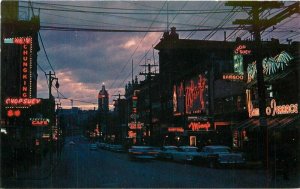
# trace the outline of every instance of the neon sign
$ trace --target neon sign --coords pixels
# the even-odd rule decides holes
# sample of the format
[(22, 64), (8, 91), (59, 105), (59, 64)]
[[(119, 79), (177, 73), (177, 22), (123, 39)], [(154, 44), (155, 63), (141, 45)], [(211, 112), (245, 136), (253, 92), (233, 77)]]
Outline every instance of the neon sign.
[(16, 38), (14, 42), (16, 43), (14, 44), (21, 44), (23, 49), (22, 52), (21, 72), (21, 97), (26, 98), (31, 97), (31, 92), (32, 78), (32, 74), (31, 69), (32, 71), (32, 61), (31, 57), (32, 53), (32, 39), (31, 37), (28, 37), (24, 38)]
[(210, 127), (210, 123), (208, 122), (204, 123), (196, 122), (191, 122), (188, 127), (192, 129), (192, 131), (199, 131), (201, 129), (206, 129), (207, 132)]
[(247, 55), (251, 54), (251, 50), (248, 50), (246, 46), (247, 45), (239, 45), (234, 51), (235, 54), (246, 55)]
[[(262, 62), (263, 66), (263, 72), (265, 75), (269, 75), (273, 74), (277, 72), (281, 69), (281, 70), (285, 70), (283, 69), (288, 66), (288, 63), (294, 58), (286, 52), (284, 51), (282, 51), (282, 52), (274, 57), (266, 58), (264, 58)], [(248, 76), (248, 82), (250, 82), (255, 78), (257, 74), (256, 65), (256, 61), (255, 61), (251, 63), (253, 64), (249, 64), (247, 68)]]
[(138, 123), (132, 122), (128, 124), (130, 129), (134, 130), (137, 129), (142, 129), (143, 125), (143, 123), (137, 122)]
[(10, 117), (14, 117), (12, 116), (16, 117), (19, 117), (21, 115), (21, 111), (18, 109), (14, 110), (10, 109), (7, 111), (7, 116)]
[(6, 98), (5, 101), (5, 105), (20, 106), (30, 106), (35, 105), (41, 103), (41, 99), (35, 98)]
[(226, 80), (239, 81), (243, 81), (244, 79), (244, 75), (241, 75), (233, 73), (224, 73), (222, 78), (224, 79), (222, 80)]
[(183, 133), (184, 131), (185, 130), (181, 127), (169, 127), (168, 130), (168, 132), (179, 132)]
[(4, 43), (9, 44), (19, 44), (17, 45), (31, 44), (32, 42), (32, 38), (30, 37), (17, 37), (13, 38), (4, 38)]
[(205, 111), (205, 105), (206, 101), (205, 98), (205, 94), (207, 86), (207, 80), (203, 75), (199, 75), (198, 79), (194, 80), (189, 80), (191, 81), (186, 84), (185, 93), (186, 91), (186, 112), (187, 114), (194, 113), (200, 113)]
[[(266, 115), (271, 116), (279, 115), (292, 114), (298, 114), (298, 105), (297, 103), (293, 104), (281, 105), (277, 105), (276, 100), (274, 99), (272, 99), (269, 106), (267, 107), (266, 108)], [(250, 118), (255, 116), (259, 116), (259, 108), (254, 108), (253, 105), (251, 98), (250, 90), (247, 90), (246, 93), (247, 103), (248, 113)]]
[(32, 126), (47, 126), (49, 124), (50, 120), (45, 118), (32, 118), (31, 121)]
[(20, 93), (22, 98), (29, 98), (31, 97), (32, 85), (32, 38), (33, 37), (30, 36), (26, 37), (22, 37), (8, 38), (4, 38), (4, 43), (20, 45), (22, 46), (22, 55), (20, 66), (21, 71), (20, 72)]

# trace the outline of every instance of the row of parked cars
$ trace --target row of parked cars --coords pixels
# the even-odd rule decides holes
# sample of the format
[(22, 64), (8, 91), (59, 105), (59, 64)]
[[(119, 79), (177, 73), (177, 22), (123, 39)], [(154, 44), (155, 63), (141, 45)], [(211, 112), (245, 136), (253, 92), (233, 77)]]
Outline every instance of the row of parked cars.
[(157, 148), (149, 146), (132, 146), (128, 151), (129, 157), (133, 159), (163, 159), (176, 161), (181, 162), (187, 162), (201, 164), (205, 164), (212, 168), (215, 168), (220, 166), (229, 165), (236, 165), (241, 166), (246, 163), (246, 159), (242, 153), (234, 152), (227, 146), (216, 145), (204, 146), (201, 150), (194, 146), (164, 146), (161, 148)]
[(110, 144), (102, 143), (98, 143), (99, 148), (117, 152), (128, 152), (129, 158), (133, 160), (138, 159), (157, 159), (170, 160), (180, 162), (186, 162), (198, 164), (203, 164), (207, 165), (212, 168), (228, 165), (236, 165), (241, 166), (246, 163), (245, 157), (242, 153), (234, 152), (227, 146), (217, 145), (211, 145), (203, 147), (201, 150), (194, 146), (165, 146), (161, 147), (145, 146), (133, 146), (128, 149), (128, 151), (124, 149), (122, 145)]

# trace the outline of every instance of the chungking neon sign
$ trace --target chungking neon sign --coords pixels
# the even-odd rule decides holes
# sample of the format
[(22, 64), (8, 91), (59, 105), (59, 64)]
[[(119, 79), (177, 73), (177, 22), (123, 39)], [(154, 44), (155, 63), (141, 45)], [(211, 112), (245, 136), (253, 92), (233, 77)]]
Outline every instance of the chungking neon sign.
[(32, 39), (31, 35), (26, 37), (25, 37), (4, 38), (4, 43), (8, 44), (12, 44), (21, 45), (22, 47), (20, 69), (21, 69), (20, 74), (20, 91), (21, 97), (26, 98), (31, 98), (32, 84)]
[[(273, 99), (270, 101), (270, 105), (266, 107), (266, 115), (269, 116), (281, 115), (290, 114), (298, 114), (298, 104), (296, 103), (294, 104), (278, 105), (275, 99)], [(250, 118), (253, 117), (258, 116), (260, 115), (259, 110), (259, 108), (254, 108), (253, 105), (251, 98), (250, 90), (247, 90), (246, 92), (247, 104), (248, 113)]]

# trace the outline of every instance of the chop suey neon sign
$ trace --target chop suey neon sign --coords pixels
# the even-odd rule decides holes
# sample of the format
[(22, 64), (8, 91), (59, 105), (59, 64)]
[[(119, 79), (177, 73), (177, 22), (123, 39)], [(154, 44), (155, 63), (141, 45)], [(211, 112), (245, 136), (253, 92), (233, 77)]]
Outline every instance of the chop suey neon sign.
[[(266, 115), (269, 116), (281, 115), (288, 114), (298, 114), (298, 104), (296, 103), (294, 104), (278, 105), (275, 99), (272, 99), (269, 106), (267, 107), (266, 108)], [(259, 115), (259, 108), (254, 108), (253, 105), (251, 98), (250, 90), (247, 90), (246, 92), (247, 102), (247, 106), (250, 119), (252, 117), (260, 116)]]

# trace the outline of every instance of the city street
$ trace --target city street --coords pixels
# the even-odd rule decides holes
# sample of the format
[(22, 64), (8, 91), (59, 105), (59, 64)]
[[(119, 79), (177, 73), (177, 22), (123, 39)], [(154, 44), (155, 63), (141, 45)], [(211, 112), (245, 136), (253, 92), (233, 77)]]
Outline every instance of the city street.
[(95, 187), (99, 188), (126, 187), (148, 187), (152, 188), (157, 187), (179, 187), (177, 188), (188, 187), (204, 188), (217, 187), (237, 188), (246, 187), (298, 187), (291, 182), (285, 181), (280, 177), (276, 182), (270, 183), (266, 182), (263, 170), (247, 169), (233, 169), (229, 168), (221, 169), (212, 169), (202, 166), (190, 165), (172, 162), (156, 160), (148, 161), (130, 161), (126, 153), (117, 153), (98, 149), (92, 152), (89, 148), (89, 143), (84, 137), (74, 137), (75, 145), (70, 145), (68, 142), (72, 139), (68, 138), (60, 161), (58, 165), (54, 170), (52, 175), (45, 178), (37, 179), (38, 178), (17, 179), (11, 178), (2, 180), (2, 187), (38, 187), (43, 188), (47, 187), (56, 188), (68, 187), (75, 188), (79, 187), (90, 188)]

